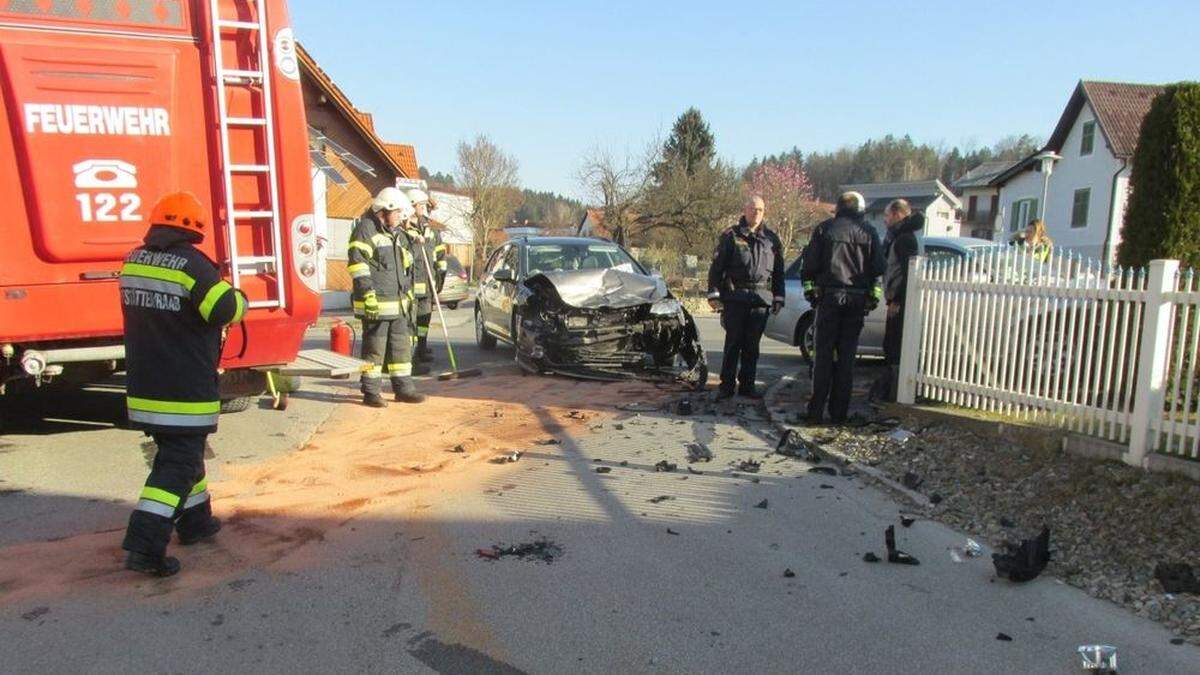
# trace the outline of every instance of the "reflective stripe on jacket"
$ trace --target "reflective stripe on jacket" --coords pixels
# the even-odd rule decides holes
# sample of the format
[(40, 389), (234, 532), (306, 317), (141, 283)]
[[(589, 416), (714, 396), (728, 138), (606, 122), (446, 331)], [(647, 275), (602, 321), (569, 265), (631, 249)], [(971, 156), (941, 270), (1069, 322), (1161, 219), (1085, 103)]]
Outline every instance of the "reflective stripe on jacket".
[(130, 422), (136, 427), (156, 433), (210, 433), (216, 430), (220, 405), (217, 377), (223, 327), (243, 319), (247, 308), (245, 296), (219, 277), (217, 266), (187, 241), (187, 234), (171, 228), (156, 227), (146, 236), (147, 245), (129, 253), (123, 266), (119, 283), (124, 324), (127, 382), (127, 409)]

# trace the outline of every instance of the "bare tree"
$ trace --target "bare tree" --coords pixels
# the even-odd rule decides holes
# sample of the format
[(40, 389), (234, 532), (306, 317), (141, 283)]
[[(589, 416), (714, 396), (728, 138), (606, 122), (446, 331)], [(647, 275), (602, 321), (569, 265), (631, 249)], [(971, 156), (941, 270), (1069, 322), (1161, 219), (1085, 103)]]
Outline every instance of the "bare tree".
[(628, 245), (630, 237), (638, 227), (637, 223), (639, 206), (653, 180), (651, 169), (657, 159), (660, 143), (653, 141), (643, 155), (639, 156), (626, 152), (623, 157), (618, 158), (607, 148), (595, 147), (586, 154), (577, 173), (577, 180), (584, 190), (587, 202), (599, 205), (603, 213), (604, 223), (615, 241), (623, 246)]
[[(458, 166), (455, 178), (457, 187), (466, 191), (473, 200), (471, 224), (478, 254), (477, 263), (484, 261), (490, 253), (490, 234), (504, 226), (510, 215), (520, 205), (521, 197), (518, 187), (518, 161), (499, 147), (486, 135), (480, 134), (471, 141), (461, 141), (457, 146)], [(478, 264), (472, 266), (474, 270), (478, 268)]]

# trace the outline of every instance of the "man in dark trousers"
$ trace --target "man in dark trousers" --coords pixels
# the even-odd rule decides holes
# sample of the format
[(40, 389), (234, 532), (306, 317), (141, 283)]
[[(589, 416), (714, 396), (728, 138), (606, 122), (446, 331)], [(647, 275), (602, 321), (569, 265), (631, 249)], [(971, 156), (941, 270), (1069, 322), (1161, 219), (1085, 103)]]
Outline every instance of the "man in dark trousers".
[(736, 392), (749, 398), (761, 398), (761, 393), (754, 387), (760, 342), (767, 322), (768, 312), (777, 313), (783, 308), (785, 299), (783, 254), (780, 239), (764, 224), (765, 204), (761, 197), (753, 196), (746, 203), (743, 216), (737, 225), (723, 233), (716, 248), (708, 276), (708, 300), (714, 311), (722, 312), (722, 323), (726, 333), (718, 400), (732, 397)]
[(885, 370), (872, 388), (871, 398), (876, 400), (895, 401), (901, 351), (909, 262), (911, 258), (922, 254), (923, 246), (920, 235), (925, 223), (925, 215), (919, 211), (914, 213), (906, 200), (899, 199), (890, 203), (885, 212), (885, 222), (888, 229), (883, 242), (886, 265), (884, 277), (884, 298), (887, 308), (884, 342)]
[(162, 197), (153, 209), (143, 246), (129, 253), (121, 270), (120, 285), (126, 356), (127, 407), (130, 424), (152, 436), (157, 447), (152, 468), (130, 520), (122, 547), (127, 551), (126, 568), (156, 576), (171, 576), (180, 570), (179, 560), (165, 555), (172, 531), (178, 531), (180, 545), (190, 545), (213, 537), (220, 529), (220, 521), (212, 515), (203, 459), (207, 435), (216, 431), (220, 406), (217, 373), (224, 327), (241, 320), (247, 308), (245, 295), (220, 278), (217, 265), (197, 248), (211, 228), (208, 212), (193, 193), (181, 192)]
[(821, 424), (828, 404), (829, 420), (838, 425), (847, 419), (853, 380), (853, 367), (865, 315), (877, 306), (883, 292), (877, 283), (885, 268), (882, 248), (877, 231), (864, 219), (865, 203), (863, 196), (856, 192), (846, 192), (839, 197), (834, 217), (821, 223), (816, 229), (803, 255), (801, 278), (806, 299), (816, 308), (813, 389), (807, 412), (807, 421), (811, 424)]

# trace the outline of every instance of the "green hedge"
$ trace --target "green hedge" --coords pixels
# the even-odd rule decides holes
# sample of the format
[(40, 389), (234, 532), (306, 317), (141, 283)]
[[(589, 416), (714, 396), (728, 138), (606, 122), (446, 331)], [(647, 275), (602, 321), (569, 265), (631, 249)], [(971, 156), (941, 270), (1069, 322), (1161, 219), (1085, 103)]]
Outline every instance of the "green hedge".
[(1127, 266), (1142, 266), (1154, 259), (1178, 259), (1186, 266), (1200, 267), (1200, 83), (1187, 82), (1171, 85), (1155, 99), (1144, 121), (1132, 167), (1131, 192), (1121, 233), (1122, 241), (1118, 251), (1118, 263)]

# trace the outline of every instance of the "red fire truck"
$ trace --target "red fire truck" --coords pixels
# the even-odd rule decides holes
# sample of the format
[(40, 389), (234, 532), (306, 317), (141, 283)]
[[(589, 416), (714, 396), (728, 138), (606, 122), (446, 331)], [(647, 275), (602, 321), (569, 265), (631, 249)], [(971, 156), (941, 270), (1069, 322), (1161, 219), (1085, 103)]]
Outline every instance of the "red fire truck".
[(320, 312), (310, 170), (297, 52), (284, 0), (0, 0), (0, 341), (0, 387), (119, 369), (123, 354), (117, 278), (124, 254), (141, 243), (150, 209), (161, 194), (181, 189), (194, 192), (213, 209), (214, 232), (202, 245), (229, 281), (246, 293), (251, 305), (243, 329), (231, 328), (223, 353), (223, 397), (230, 398), (262, 387), (254, 369), (294, 360), (304, 333)]

